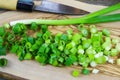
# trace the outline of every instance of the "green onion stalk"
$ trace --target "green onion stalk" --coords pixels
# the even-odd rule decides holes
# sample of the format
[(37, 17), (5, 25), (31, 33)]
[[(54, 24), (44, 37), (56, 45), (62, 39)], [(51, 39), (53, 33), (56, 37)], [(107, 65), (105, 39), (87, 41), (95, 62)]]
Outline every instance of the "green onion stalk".
[(52, 20), (38, 19), (31, 19), (21, 20), (10, 22), (11, 27), (12, 26), (16, 24), (17, 23), (30, 24), (34, 22), (38, 24), (42, 24), (53, 25), (65, 25), (76, 24), (85, 23), (83, 24), (88, 23), (96, 23), (107, 22), (116, 21), (120, 21), (120, 14), (116, 14), (103, 16), (103, 15), (116, 10), (120, 9), (120, 3), (114, 5), (100, 10), (84, 16), (79, 18), (64, 19), (62, 20)]

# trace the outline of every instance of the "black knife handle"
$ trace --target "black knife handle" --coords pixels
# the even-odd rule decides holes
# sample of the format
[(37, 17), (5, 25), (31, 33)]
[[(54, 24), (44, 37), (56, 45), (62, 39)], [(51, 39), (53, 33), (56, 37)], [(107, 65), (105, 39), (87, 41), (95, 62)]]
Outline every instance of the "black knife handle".
[(18, 0), (16, 8), (17, 8), (17, 10), (25, 11), (32, 12), (33, 10), (34, 4), (33, 0)]

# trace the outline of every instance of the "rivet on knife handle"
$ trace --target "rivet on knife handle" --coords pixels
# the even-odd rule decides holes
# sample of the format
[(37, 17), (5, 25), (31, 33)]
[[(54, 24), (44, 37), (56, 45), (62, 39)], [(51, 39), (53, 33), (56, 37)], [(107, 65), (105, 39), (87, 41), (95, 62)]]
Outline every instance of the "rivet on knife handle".
[(31, 12), (33, 10), (34, 4), (33, 0), (0, 0), (0, 8), (11, 10), (16, 10), (29, 11)]

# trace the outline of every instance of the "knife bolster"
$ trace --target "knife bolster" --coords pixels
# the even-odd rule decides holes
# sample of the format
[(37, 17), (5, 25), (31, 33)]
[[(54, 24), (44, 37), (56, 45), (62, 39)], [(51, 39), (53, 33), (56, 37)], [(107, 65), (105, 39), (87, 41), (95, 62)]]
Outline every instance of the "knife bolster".
[(0, 0), (0, 8), (12, 10), (16, 10), (16, 8), (18, 0)]
[(32, 12), (34, 4), (35, 3), (31, 0), (26, 0), (28, 1), (24, 0), (18, 0), (17, 7), (16, 6), (17, 10), (25, 11)]

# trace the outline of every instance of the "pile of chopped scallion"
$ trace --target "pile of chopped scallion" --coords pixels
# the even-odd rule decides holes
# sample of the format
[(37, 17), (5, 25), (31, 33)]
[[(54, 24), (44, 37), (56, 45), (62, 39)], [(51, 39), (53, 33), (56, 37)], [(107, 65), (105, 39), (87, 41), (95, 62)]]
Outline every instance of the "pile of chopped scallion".
[[(120, 43), (118, 38), (110, 38), (110, 31), (107, 29), (106, 28), (100, 31), (100, 30), (96, 29), (98, 28), (94, 25), (89, 25), (89, 27), (87, 27), (84, 25), (83, 24), (78, 26), (78, 28), (79, 32), (73, 32), (73, 30), (71, 29), (69, 29), (65, 32), (67, 33), (60, 33), (54, 34), (56, 35), (51, 34), (50, 30), (49, 30), (47, 25), (39, 25), (34, 22), (33, 21), (31, 25), (25, 25), (21, 23), (17, 23), (17, 24), (11, 27), (7, 24), (2, 27), (0, 27), (0, 56), (5, 55), (6, 55), (6, 52), (9, 52), (17, 55), (20, 61), (26, 60), (30, 60), (32, 59), (38, 62), (43, 65), (49, 64), (55, 66), (72, 66), (70, 65), (83, 66), (82, 73), (86, 75), (90, 73), (90, 71), (88, 68), (88, 67), (92, 67), (94, 68), (92, 72), (92, 73), (96, 73), (95, 74), (99, 72), (99, 70), (95, 69), (96, 66), (100, 64), (111, 63), (113, 64), (114, 62), (113, 57), (118, 55), (118, 54), (120, 51)], [(0, 65), (1, 67), (6, 65), (7, 64), (7, 60), (0, 59)], [(72, 74), (75, 77), (79, 76), (80, 72), (78, 70), (74, 70)], [(120, 64), (120, 59), (117, 59), (117, 64)]]
[[(118, 58), (114, 60), (114, 57), (119, 55), (120, 49), (120, 42), (118, 38), (110, 38), (110, 32), (108, 29), (98, 30), (95, 25), (89, 25), (87, 28), (84, 24), (93, 24), (98, 23), (109, 22), (120, 21), (120, 14), (115, 14), (105, 15), (103, 14), (109, 13), (113, 11), (118, 10), (120, 9), (120, 3), (114, 5), (92, 13), (79, 18), (75, 18), (59, 20), (55, 20), (35, 19), (21, 20), (10, 22), (10, 25), (9, 24), (5, 24), (4, 26), (0, 27), (0, 56), (6, 55), (7, 51), (8, 52), (18, 55), (20, 61), (27, 60), (31, 60), (31, 59), (35, 60), (41, 64), (43, 65), (48, 64), (55, 66), (72, 66), (70, 65), (82, 66), (82, 68), (81, 73), (87, 75), (91, 72), (95, 74), (96, 74), (100, 71), (95, 67), (100, 64), (111, 63), (111, 64), (115, 63), (120, 66), (120, 58)], [(71, 29), (67, 29), (66, 33), (58, 33), (54, 35), (52, 34), (48, 28), (48, 25), (70, 25), (72, 24), (82, 24), (78, 26), (78, 28), (79, 32), (75, 32)], [(7, 65), (7, 59), (1, 57), (0, 62), (0, 67), (3, 67)], [(79, 76), (80, 72), (79, 70), (74, 70), (71, 74), (75, 77)], [(89, 70), (88, 67), (93, 67), (92, 71)], [(11, 25), (13, 26), (11, 27), (9, 26)]]

